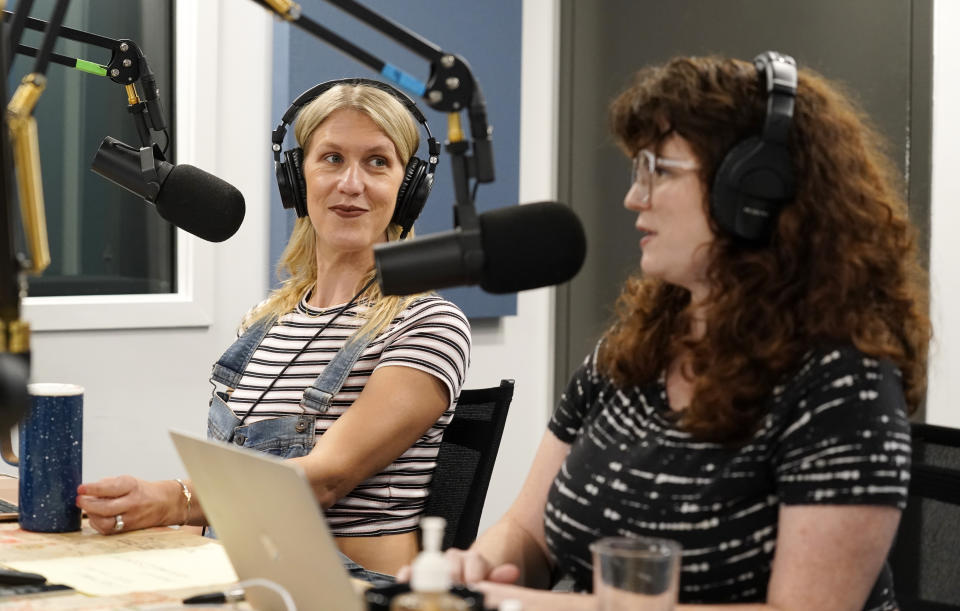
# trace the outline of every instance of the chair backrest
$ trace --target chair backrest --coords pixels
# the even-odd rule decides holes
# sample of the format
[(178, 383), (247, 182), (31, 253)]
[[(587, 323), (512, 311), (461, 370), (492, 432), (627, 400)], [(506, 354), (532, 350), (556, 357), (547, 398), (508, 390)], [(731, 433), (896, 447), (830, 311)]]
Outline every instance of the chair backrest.
[(912, 426), (912, 444), (913, 452), (908, 506), (902, 516), (895, 543), (890, 555), (896, 593), (901, 608), (906, 610), (927, 611), (960, 610), (960, 429), (915, 423)]
[(475, 540), (486, 495), (514, 388), (514, 380), (502, 380), (499, 386), (481, 389), (462, 390), (454, 416), (444, 433), (438, 456), (424, 515), (444, 517), (447, 523), (443, 547), (467, 548)]

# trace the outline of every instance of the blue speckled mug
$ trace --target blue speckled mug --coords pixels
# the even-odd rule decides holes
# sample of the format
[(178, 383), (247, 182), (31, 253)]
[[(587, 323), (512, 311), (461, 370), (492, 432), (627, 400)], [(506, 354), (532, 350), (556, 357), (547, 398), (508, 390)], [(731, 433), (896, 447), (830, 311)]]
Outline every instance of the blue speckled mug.
[(76, 504), (76, 491), (81, 482), (82, 444), (83, 387), (73, 384), (51, 383), (35, 383), (27, 385), (32, 407), (19, 427), (19, 524), (25, 530), (39, 532), (64, 532), (81, 530), (81, 513)]

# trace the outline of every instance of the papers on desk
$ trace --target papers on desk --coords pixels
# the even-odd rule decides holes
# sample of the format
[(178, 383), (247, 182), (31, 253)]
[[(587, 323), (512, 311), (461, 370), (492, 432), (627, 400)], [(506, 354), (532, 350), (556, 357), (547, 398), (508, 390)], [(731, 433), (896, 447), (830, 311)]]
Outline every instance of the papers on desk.
[(14, 569), (43, 574), (49, 582), (68, 585), (81, 592), (98, 597), (129, 593), (223, 585), (237, 582), (237, 577), (220, 543), (194, 535), (167, 530), (143, 531), (105, 537), (86, 531), (53, 535), (10, 530), (0, 527), (0, 540), (5, 548), (0, 553), (0, 563)]
[(81, 592), (96, 596), (104, 596), (143, 591), (151, 591), (215, 585), (236, 582), (237, 578), (222, 547), (214, 542), (203, 546), (184, 549), (150, 550), (110, 554), (81, 558), (64, 558), (6, 563), (13, 569), (43, 574), (50, 582), (68, 585)]

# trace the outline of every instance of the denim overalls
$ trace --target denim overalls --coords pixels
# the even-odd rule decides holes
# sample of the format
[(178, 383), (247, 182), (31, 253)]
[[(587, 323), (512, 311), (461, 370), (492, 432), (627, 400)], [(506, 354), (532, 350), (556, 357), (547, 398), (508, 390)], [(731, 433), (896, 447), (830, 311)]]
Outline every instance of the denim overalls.
[[(300, 457), (309, 453), (315, 445), (315, 425), (317, 413), (325, 413), (329, 408), (331, 400), (339, 391), (360, 355), (374, 338), (374, 333), (352, 336), (305, 391), (300, 403), (302, 414), (277, 417), (246, 424), (241, 421), (225, 403), (227, 396), (219, 387), (236, 388), (248, 363), (263, 339), (276, 322), (277, 317), (265, 317), (251, 325), (224, 353), (213, 367), (211, 382), (215, 384), (208, 416), (208, 437), (284, 458)], [(366, 570), (341, 553), (340, 556), (351, 577), (368, 581), (394, 581), (392, 576)]]

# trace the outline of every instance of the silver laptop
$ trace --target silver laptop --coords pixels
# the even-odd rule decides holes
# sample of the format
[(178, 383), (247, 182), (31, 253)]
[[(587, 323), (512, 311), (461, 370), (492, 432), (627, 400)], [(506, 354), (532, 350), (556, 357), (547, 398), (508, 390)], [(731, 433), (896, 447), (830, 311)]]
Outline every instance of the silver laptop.
[(17, 505), (18, 499), (18, 485), (19, 481), (17, 478), (0, 475), (0, 522), (5, 521), (16, 521), (18, 518), (18, 509)]
[[(322, 512), (303, 472), (297, 465), (257, 452), (172, 431), (170, 435), (191, 478), (198, 498), (209, 521), (225, 549), (240, 580), (262, 578), (274, 581), (288, 591), (299, 610), (363, 611), (365, 606), (342, 565)], [(285, 606), (280, 595), (265, 587), (246, 587), (245, 598), (258, 610), (284, 610)]]

